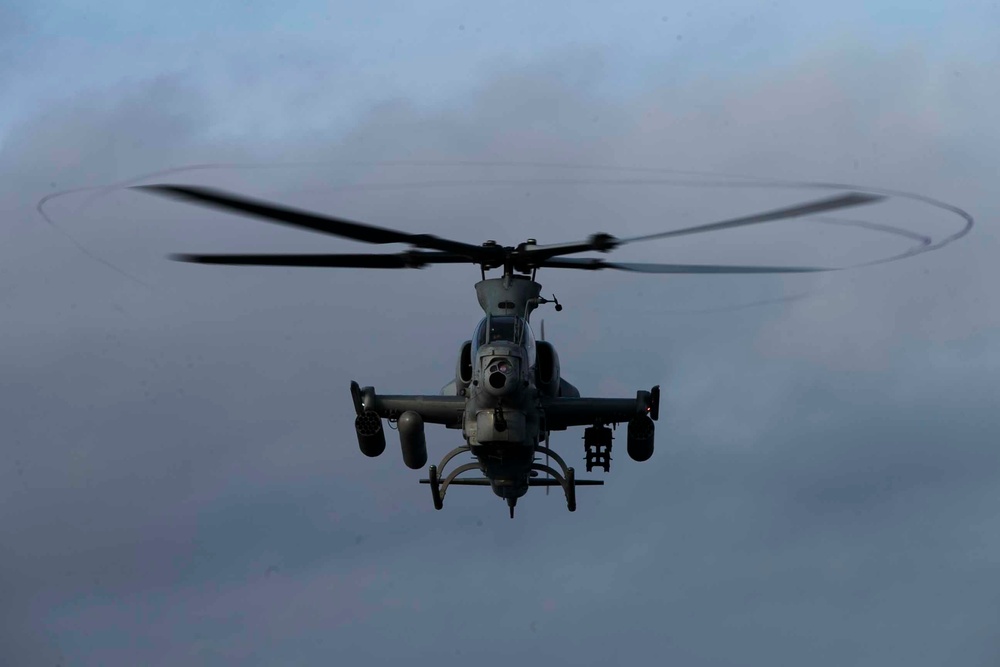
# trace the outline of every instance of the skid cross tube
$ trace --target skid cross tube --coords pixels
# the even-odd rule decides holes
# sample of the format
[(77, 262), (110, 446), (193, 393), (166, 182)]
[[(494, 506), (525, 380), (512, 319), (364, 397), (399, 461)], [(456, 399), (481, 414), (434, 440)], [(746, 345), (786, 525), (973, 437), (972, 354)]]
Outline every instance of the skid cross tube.
[(575, 473), (573, 468), (565, 468), (567, 474), (564, 476), (550, 466), (538, 463), (532, 463), (531, 469), (550, 474), (554, 479), (560, 483), (564, 491), (566, 498), (568, 510), (573, 513), (576, 509), (575, 482)]
[[(438, 466), (432, 465), (428, 467), (428, 478), (420, 481), (430, 485), (435, 509), (439, 510), (443, 508), (443, 501), (450, 484), (489, 485), (493, 483), (487, 478), (458, 479), (461, 474), (474, 470), (482, 470), (482, 465), (478, 460), (460, 465), (446, 475), (442, 474), (444, 469), (456, 456), (472, 451), (468, 445), (453, 449), (443, 457)], [(545, 454), (558, 468), (535, 461), (530, 466), (531, 470), (545, 473), (552, 477), (551, 484), (561, 486), (565, 494), (568, 510), (572, 512), (576, 510), (576, 487), (575, 470), (567, 466), (565, 461), (558, 453), (545, 446), (537, 445), (532, 449), (539, 454)], [(581, 480), (583, 484), (603, 484), (603, 482), (592, 480)], [(529, 480), (529, 486), (542, 485), (538, 480)]]
[(431, 465), (428, 470), (428, 478), (425, 482), (430, 485), (435, 509), (439, 510), (443, 508), (443, 499), (447, 488), (461, 473), (480, 468), (480, 464), (476, 462), (464, 464), (455, 469), (442, 480), (441, 475), (445, 467), (452, 459), (461, 454), (472, 451), (467, 444), (456, 448), (447, 453), (441, 460), (438, 466)]
[(435, 509), (440, 510), (443, 508), (443, 499), (447, 489), (461, 473), (480, 469), (480, 464), (477, 462), (470, 462), (457, 467), (446, 477), (442, 480), (439, 474), (437, 466), (431, 465), (428, 469), (428, 479), (420, 482), (430, 484)]
[(545, 454), (555, 461), (565, 473), (568, 467), (562, 457), (553, 450), (545, 446), (539, 445), (535, 445), (535, 451), (539, 453)]
[(471, 451), (469, 445), (466, 445), (455, 448), (443, 457), (438, 466), (438, 469), (443, 470), (446, 465), (456, 456), (462, 453)]
[(465, 472), (472, 470), (479, 470), (481, 465), (477, 462), (471, 462), (462, 465), (453, 470), (450, 474), (441, 481), (440, 488), (440, 494), (442, 501), (448, 487), (456, 477)]

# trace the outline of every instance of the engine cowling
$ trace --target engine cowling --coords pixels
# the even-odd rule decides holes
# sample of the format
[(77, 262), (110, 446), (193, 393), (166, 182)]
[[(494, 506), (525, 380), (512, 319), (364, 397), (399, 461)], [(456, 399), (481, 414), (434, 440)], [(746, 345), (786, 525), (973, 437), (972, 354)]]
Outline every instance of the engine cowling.
[(560, 365), (558, 355), (552, 344), (546, 341), (536, 341), (536, 385), (541, 395), (548, 397), (555, 397), (559, 395), (560, 383)]
[(381, 423), (381, 419), (377, 413), (371, 410), (366, 410), (356, 416), (355, 425), (359, 446), (363, 454), (369, 457), (378, 457), (385, 449), (386, 445), (385, 434)]
[(456, 383), (457, 395), (465, 395), (466, 392), (473, 379), (473, 368), (472, 341), (468, 340), (463, 343), (456, 366)]
[(424, 430), (424, 422), (420, 414), (414, 411), (405, 411), (398, 419), (397, 425), (400, 439), (403, 460), (406, 466), (415, 470), (423, 468), (427, 461), (426, 440)]
[(627, 441), (627, 451), (631, 459), (640, 462), (646, 461), (652, 456), (654, 449), (654, 442), (655, 426), (653, 421), (647, 414), (634, 417), (628, 424)]

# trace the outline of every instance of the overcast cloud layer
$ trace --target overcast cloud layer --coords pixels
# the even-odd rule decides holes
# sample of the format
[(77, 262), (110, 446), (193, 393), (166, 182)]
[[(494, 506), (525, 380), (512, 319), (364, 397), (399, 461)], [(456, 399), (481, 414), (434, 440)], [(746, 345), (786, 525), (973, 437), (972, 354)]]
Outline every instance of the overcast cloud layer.
[[(72, 6), (28, 12), (0, 4), (0, 79), (12, 101), (0, 122), (0, 313), (3, 342), (0, 352), (0, 662), (7, 664), (383, 664), (399, 660), (507, 666), (513, 660), (574, 664), (785, 665), (994, 665), (1000, 662), (1000, 451), (1000, 350), (995, 178), (1000, 145), (992, 112), (1000, 102), (994, 7), (963, 15), (847, 5), (818, 22), (787, 7), (659, 10), (638, 4), (612, 19), (587, 9), (528, 16), (522, 22), (435, 5), (417, 18), (390, 6), (349, 17), (306, 3), (284, 13), (210, 16), (192, 22), (120, 12), (116, 22), (84, 22)], [(457, 488), (439, 513), (392, 441), (384, 457), (370, 461), (356, 450), (348, 388), (351, 378), (390, 393), (433, 393), (450, 379), (456, 354), (478, 319), (472, 266), (400, 273), (234, 269), (171, 264), (167, 252), (349, 252), (360, 246), (121, 191), (69, 194), (48, 202), (53, 228), (34, 209), (42, 196), (196, 162), (264, 164), (177, 173), (168, 180), (212, 184), (383, 225), (472, 241), (573, 240), (598, 231), (636, 235), (765, 209), (825, 194), (819, 190), (639, 183), (678, 175), (528, 166), (345, 165), (376, 160), (472, 160), (677, 168), (901, 189), (956, 203), (978, 219), (973, 234), (941, 250), (905, 261), (820, 277), (644, 277), (551, 271), (540, 276), (567, 310), (541, 312), (569, 379), (588, 395), (623, 396), (660, 383), (665, 400), (654, 459), (639, 465), (618, 451), (605, 488), (582, 489), (574, 515), (557, 494), (529, 493), (511, 522), (501, 501), (477, 488)], [(797, 221), (617, 253), (619, 260), (849, 264), (903, 252), (908, 239)], [(852, 216), (944, 238), (962, 222), (932, 208), (895, 200)], [(555, 436), (552, 444), (574, 463), (582, 458), (579, 430)], [(444, 429), (428, 433), (432, 460), (461, 442)]]

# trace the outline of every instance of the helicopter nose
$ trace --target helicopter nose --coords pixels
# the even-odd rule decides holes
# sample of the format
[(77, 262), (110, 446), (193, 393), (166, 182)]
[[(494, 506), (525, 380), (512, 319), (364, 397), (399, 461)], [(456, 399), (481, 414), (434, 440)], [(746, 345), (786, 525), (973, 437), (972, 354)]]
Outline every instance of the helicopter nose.
[(484, 364), (484, 376), (487, 391), (495, 395), (501, 395), (511, 392), (516, 385), (517, 373), (517, 361), (508, 357), (494, 357)]

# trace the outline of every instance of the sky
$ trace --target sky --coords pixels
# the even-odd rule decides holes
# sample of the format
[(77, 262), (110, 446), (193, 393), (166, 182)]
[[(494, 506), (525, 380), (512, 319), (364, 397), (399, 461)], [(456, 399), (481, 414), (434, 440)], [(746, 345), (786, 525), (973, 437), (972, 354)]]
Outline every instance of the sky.
[[(765, 3), (503, 3), (252, 3), (0, 2), (0, 537), (0, 663), (13, 665), (424, 663), (497, 665), (548, 660), (585, 665), (657, 662), (684, 665), (996, 665), (1000, 659), (1000, 413), (1000, 313), (996, 185), (1000, 10), (996, 3), (842, 2), (811, 6), (780, 1)], [(369, 272), (203, 267), (169, 262), (171, 252), (355, 252), (359, 245), (142, 195), (115, 185), (167, 181), (212, 185), (384, 226), (466, 240), (569, 242), (599, 231), (636, 236), (829, 196), (828, 183), (910, 193), (959, 207), (976, 219), (971, 233), (932, 252), (889, 263), (816, 276), (688, 277), (547, 271), (539, 279), (566, 309), (538, 311), (569, 380), (589, 396), (630, 396), (657, 383), (664, 389), (655, 456), (639, 465), (618, 448), (604, 487), (581, 489), (575, 514), (557, 494), (529, 493), (511, 521), (503, 502), (479, 488), (455, 488), (437, 512), (419, 473), (404, 468), (392, 432), (385, 455), (370, 460), (357, 451), (348, 386), (352, 378), (386, 393), (434, 393), (452, 378), (457, 354), (481, 315), (473, 295), (476, 267)], [(804, 219), (621, 249), (614, 260), (854, 265), (906, 252), (913, 238)], [(952, 212), (901, 196), (839, 216), (945, 240), (965, 223)], [(581, 430), (555, 434), (552, 446), (582, 469)], [(432, 461), (460, 443), (456, 431), (428, 430)]]

